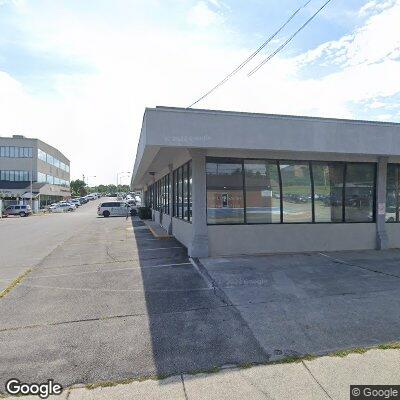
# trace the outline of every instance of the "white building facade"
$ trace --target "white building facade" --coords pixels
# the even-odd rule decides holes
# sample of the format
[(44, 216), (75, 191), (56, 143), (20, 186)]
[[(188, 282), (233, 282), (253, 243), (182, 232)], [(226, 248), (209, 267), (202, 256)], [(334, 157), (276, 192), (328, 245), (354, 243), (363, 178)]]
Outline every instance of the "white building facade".
[(400, 125), (395, 123), (317, 118), (160, 107), (145, 110), (132, 179), (132, 189), (142, 189), (146, 204), (152, 208), (153, 218), (185, 245), (192, 257), (250, 254), (395, 248), (400, 247), (399, 207), (400, 203)]

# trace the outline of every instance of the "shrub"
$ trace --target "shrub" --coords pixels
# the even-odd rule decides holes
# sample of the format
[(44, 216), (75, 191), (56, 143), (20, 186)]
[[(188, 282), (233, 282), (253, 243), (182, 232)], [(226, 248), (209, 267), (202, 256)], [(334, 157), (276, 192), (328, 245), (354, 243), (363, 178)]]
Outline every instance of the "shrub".
[(150, 208), (148, 207), (139, 207), (138, 210), (138, 214), (139, 218), (147, 220), (152, 218), (152, 213)]

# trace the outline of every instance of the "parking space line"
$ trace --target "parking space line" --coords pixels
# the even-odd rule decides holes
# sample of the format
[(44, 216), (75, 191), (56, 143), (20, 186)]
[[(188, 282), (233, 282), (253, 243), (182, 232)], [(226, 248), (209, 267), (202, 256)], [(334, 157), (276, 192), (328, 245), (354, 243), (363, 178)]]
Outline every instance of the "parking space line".
[(73, 273), (55, 274), (47, 275), (33, 276), (26, 278), (29, 279), (34, 279), (47, 278), (63, 276), (71, 276), (78, 275), (93, 274), (111, 272), (123, 271), (132, 270), (139, 270), (146, 269), (159, 268), (175, 266), (191, 265), (192, 264), (188, 262), (186, 263), (181, 263), (167, 264), (148, 266), (137, 267), (121, 268), (110, 269), (91, 271), (79, 272)]
[(158, 250), (174, 249), (181, 248), (179, 249), (184, 249), (184, 247), (182, 246), (177, 246), (175, 247), (158, 248), (145, 249), (141, 249), (138, 251), (143, 251)]
[(95, 292), (110, 293), (108, 292), (115, 293), (120, 293), (118, 292), (125, 293), (132, 292), (157, 293), (180, 292), (188, 292), (207, 291), (211, 291), (214, 289), (206, 288), (202, 288), (180, 289), (143, 289), (145, 288), (137, 289), (109, 289), (87, 288), (80, 288), (62, 287), (56, 286), (36, 285), (22, 284), (22, 283), (18, 285), (31, 288), (44, 289), (50, 289), (72, 291)]

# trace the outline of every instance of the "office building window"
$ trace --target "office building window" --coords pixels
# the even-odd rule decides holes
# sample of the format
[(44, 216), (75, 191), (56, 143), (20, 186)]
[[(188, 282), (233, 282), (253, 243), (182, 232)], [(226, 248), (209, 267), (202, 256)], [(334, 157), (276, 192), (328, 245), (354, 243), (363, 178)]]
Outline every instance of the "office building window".
[(42, 150), (38, 148), (38, 159), (42, 160), (42, 161), (54, 166), (66, 172), (69, 172), (69, 166), (56, 158), (48, 154)]
[(42, 161), (46, 162), (46, 153), (40, 149), (38, 149), (38, 159), (40, 159)]
[(0, 157), (4, 157), (23, 158), (27, 158), (32, 157), (32, 148), (30, 147), (26, 147), (6, 146), (0, 146)]
[(399, 222), (399, 164), (388, 164), (387, 171), (387, 181), (386, 204), (386, 222)]
[(244, 223), (244, 206), (243, 183), (243, 165), (241, 160), (214, 160), (210, 159), (206, 165), (207, 191), (207, 220), (208, 224), (239, 224)]
[(38, 171), (37, 178), (38, 183), (45, 183), (47, 181), (46, 178), (46, 174), (39, 172)]
[(345, 222), (372, 222), (374, 219), (375, 183), (376, 166), (374, 164), (360, 163), (346, 163), (345, 206)]
[[(207, 224), (280, 223), (332, 223), (355, 222), (371, 222), (375, 221), (376, 163), (319, 162), (279, 161), (264, 160), (213, 158), (207, 158), (206, 170), (207, 180)], [(387, 221), (399, 221), (399, 173), (397, 166), (388, 168)]]
[(26, 182), (30, 181), (31, 174), (30, 171), (16, 170), (1, 170), (0, 173), (0, 180), (4, 181), (21, 182)]
[(145, 195), (146, 200), (146, 204), (153, 209), (164, 213), (169, 215), (170, 211), (169, 192), (170, 178), (169, 174), (158, 180), (153, 184), (149, 186)]
[(279, 175), (277, 165), (275, 161), (255, 160), (244, 160), (245, 186), (246, 214), (246, 223), (280, 223), (280, 194)]
[(192, 181), (191, 172), (191, 160), (189, 162), (178, 168), (172, 172), (172, 178), (168, 174), (166, 182), (167, 194), (168, 198), (172, 189), (172, 195), (173, 203), (168, 205), (168, 209), (172, 210), (172, 215), (176, 218), (182, 219), (189, 222), (191, 221), (191, 185)]
[(283, 222), (295, 223), (296, 222), (312, 222), (311, 180), (309, 164), (307, 163), (289, 162), (283, 161), (279, 163), (282, 185)]
[(313, 162), (312, 165), (313, 180), (314, 186), (314, 198), (315, 222), (343, 222), (343, 203), (344, 167), (344, 163), (325, 163)]

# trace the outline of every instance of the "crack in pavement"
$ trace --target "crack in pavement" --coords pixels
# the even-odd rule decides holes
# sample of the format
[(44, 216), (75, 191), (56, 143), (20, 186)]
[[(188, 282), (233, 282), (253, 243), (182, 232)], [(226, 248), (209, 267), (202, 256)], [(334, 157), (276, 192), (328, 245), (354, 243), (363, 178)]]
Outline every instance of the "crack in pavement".
[(144, 313), (127, 314), (115, 315), (98, 317), (94, 318), (87, 318), (74, 320), (53, 322), (14, 327), (0, 329), (0, 333), (14, 331), (37, 328), (43, 328), (55, 326), (89, 322), (104, 321), (115, 319), (126, 318), (133, 318), (147, 316), (154, 316), (169, 315), (182, 314), (190, 312), (206, 310), (213, 310), (221, 308), (227, 308), (232, 306), (222, 305), (214, 307), (197, 307), (189, 309), (179, 311), (175, 311), (155, 313), (143, 312)]
[(375, 270), (367, 267), (358, 265), (338, 258), (332, 257), (324, 253), (320, 252), (318, 253), (320, 255), (325, 257), (339, 264), (354, 267), (371, 272), (400, 279), (400, 276), (384, 272), (379, 270)]
[(312, 378), (318, 385), (330, 400), (334, 400), (333, 399), (329, 394), (327, 391), (322, 385), (316, 378), (314, 375), (305, 363), (303, 359), (301, 362)]

